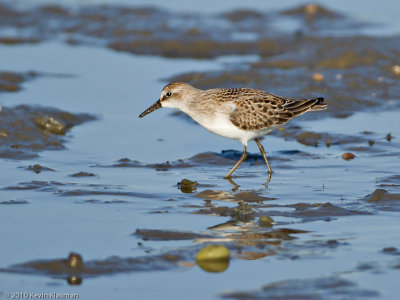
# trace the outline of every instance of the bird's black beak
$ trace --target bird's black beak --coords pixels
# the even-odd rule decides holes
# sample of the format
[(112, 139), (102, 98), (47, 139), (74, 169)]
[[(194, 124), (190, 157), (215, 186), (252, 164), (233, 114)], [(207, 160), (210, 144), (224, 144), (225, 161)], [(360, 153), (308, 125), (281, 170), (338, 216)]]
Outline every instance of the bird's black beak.
[(139, 118), (141, 118), (154, 111), (162, 107), (161, 104), (160, 100), (157, 101), (143, 112), (139, 115)]

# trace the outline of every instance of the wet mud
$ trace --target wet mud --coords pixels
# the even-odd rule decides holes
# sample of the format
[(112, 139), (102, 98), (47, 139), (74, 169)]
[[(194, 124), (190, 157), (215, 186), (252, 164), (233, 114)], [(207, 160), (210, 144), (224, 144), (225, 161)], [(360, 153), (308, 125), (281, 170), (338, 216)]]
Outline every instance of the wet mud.
[[(64, 259), (42, 260), (32, 261), (14, 265), (6, 269), (0, 269), (1, 272), (27, 274), (44, 275), (67, 280), (68, 282), (72, 281), (72, 284), (81, 283), (83, 279), (102, 275), (113, 274), (124, 272), (159, 270), (167, 270), (179, 267), (177, 262), (186, 258), (185, 253), (176, 252), (172, 252), (156, 256), (145, 256), (137, 258), (123, 258), (115, 256), (102, 260), (97, 260), (85, 261), (79, 254), (71, 252), (68, 257)], [(81, 280), (75, 280), (74, 277), (77, 277)]]
[(81, 171), (79, 172), (68, 175), (71, 177), (92, 177), (97, 175), (94, 174), (89, 172)]
[(391, 193), (384, 189), (378, 188), (380, 189), (377, 189), (372, 193), (366, 196), (365, 196), (364, 200), (368, 202), (372, 207), (373, 208), (377, 210), (388, 211), (400, 211), (400, 193)]
[[(263, 12), (247, 10), (236, 10), (224, 14), (204, 17), (194, 14), (175, 13), (156, 8), (146, 7), (83, 6), (78, 9), (70, 9), (55, 5), (38, 7), (27, 11), (19, 10), (4, 4), (0, 8), (3, 16), (0, 25), (15, 28), (18, 32), (28, 28), (36, 41), (43, 41), (62, 35), (67, 36), (66, 41), (73, 44), (90, 43), (136, 54), (148, 54), (172, 57), (210, 58), (226, 55), (258, 55), (258, 61), (233, 65), (227, 70), (210, 72), (181, 74), (166, 80), (189, 82), (200, 88), (227, 87), (236, 87), (243, 86), (265, 90), (288, 97), (308, 97), (323, 96), (329, 100), (329, 110), (325, 113), (338, 117), (348, 115), (356, 111), (380, 108), (390, 105), (399, 106), (399, 101), (392, 102), (400, 92), (398, 83), (400, 71), (398, 72), (400, 40), (398, 36), (375, 37), (360, 35), (346, 36), (330, 35), (324, 28), (348, 31), (349, 26), (358, 29), (370, 25), (362, 23), (357, 23), (351, 18), (318, 5), (310, 4), (278, 12)], [(278, 18), (296, 19), (301, 29), (291, 32), (280, 33), (275, 30), (268, 30)], [(234, 37), (239, 33), (254, 37), (250, 39)], [(205, 21), (212, 23), (212, 31), (203, 25)], [(12, 38), (3, 35), (3, 39)], [(14, 37), (16, 43), (19, 37)], [(315, 77), (316, 71), (319, 77)]]
[(18, 204), (16, 205), (23, 204), (28, 204), (29, 202), (25, 200), (6, 200), (4, 201), (0, 201), (0, 204), (5, 205), (11, 205)]
[(327, 298), (331, 299), (340, 298), (347, 298), (368, 299), (379, 296), (377, 292), (371, 290), (359, 288), (356, 284), (350, 281), (333, 277), (329, 277), (325, 278), (304, 279), (275, 282), (262, 287), (261, 290), (244, 292), (232, 292), (222, 294), (222, 297), (228, 299), (311, 299), (322, 299)]
[[(357, 208), (359, 209), (352, 209), (350, 204), (348, 208), (334, 205), (330, 203), (315, 203), (311, 204), (305, 203), (299, 203), (288, 205), (284, 205), (274, 204), (274, 198), (258, 196), (256, 192), (252, 191), (246, 192), (247, 191), (231, 192), (206, 190), (194, 196), (204, 199), (205, 205), (200, 207), (192, 213), (198, 214), (224, 216), (230, 216), (233, 221), (236, 220), (247, 222), (258, 219), (258, 226), (262, 226), (273, 227), (274, 222), (272, 218), (279, 217), (286, 217), (299, 219), (303, 222), (326, 221), (332, 221), (342, 216), (368, 215), (371, 214), (367, 209)], [(234, 207), (222, 206), (220, 204), (211, 202), (211, 200), (235, 202), (238, 202), (238, 206)], [(389, 197), (396, 198), (397, 195), (389, 195)], [(286, 210), (283, 208), (290, 208), (290, 210)], [(370, 199), (369, 195), (366, 199)], [(386, 193), (384, 196), (388, 197)]]
[[(1, 134), (0, 155), (1, 158), (15, 159), (30, 159), (38, 156), (40, 151), (47, 150), (58, 150), (66, 148), (64, 145), (67, 139), (66, 133), (74, 126), (97, 119), (89, 114), (73, 114), (68, 112), (64, 112), (56, 109), (37, 106), (20, 105), (15, 107), (2, 107), (0, 114), (0, 130)], [(44, 168), (39, 165), (35, 165), (27, 168), (34, 171), (42, 171)]]
[(188, 240), (192, 240), (198, 238), (206, 238), (209, 236), (193, 233), (177, 231), (157, 230), (140, 229), (136, 229), (135, 235), (139, 236), (139, 237), (145, 241), (151, 240), (154, 241), (161, 241)]
[[(150, 168), (159, 171), (168, 171), (172, 169), (179, 169), (192, 168), (204, 166), (210, 166), (214, 165), (219, 166), (232, 166), (240, 159), (242, 152), (230, 149), (228, 150), (223, 150), (219, 153), (209, 152), (200, 153), (186, 159), (179, 159), (175, 161), (169, 161), (157, 163), (145, 163), (127, 158), (123, 158), (110, 165), (97, 165), (95, 166), (110, 168), (108, 167), (117, 168)], [(269, 161), (286, 162), (292, 160), (294, 160), (299, 157), (307, 157), (317, 159), (318, 155), (313, 154), (296, 150), (282, 150), (275, 156), (269, 156)], [(265, 162), (261, 154), (248, 152), (244, 164), (249, 165), (265, 165)], [(186, 184), (178, 183), (180, 187), (184, 186)], [(194, 185), (187, 182), (186, 185)]]
[(205, 190), (196, 195), (196, 197), (202, 198), (205, 200), (233, 201), (234, 202), (238, 201), (253, 202), (257, 202), (262, 203), (263, 201), (267, 201), (276, 199), (277, 198), (273, 198), (262, 196), (258, 193), (255, 191), (249, 190), (251, 191), (240, 191), (233, 193), (225, 191)]
[[(34, 78), (38, 76), (38, 74), (34, 72), (24, 73), (19, 73), (7, 71), (1, 71), (0, 69), (0, 93), (7, 92), (17, 92), (21, 90), (21, 86), (24, 82)], [(1, 44), (1, 39), (0, 42)]]
[(380, 179), (379, 181), (380, 185), (379, 185), (380, 187), (393, 189), (395, 190), (400, 189), (400, 175), (392, 175), (394, 176), (385, 177)]
[[(134, 158), (142, 137), (136, 136), (136, 128), (126, 125), (134, 141), (131, 159), (113, 153), (114, 147), (124, 148), (126, 144), (110, 145), (110, 152), (100, 158), (78, 149), (73, 160), (63, 163), (42, 157), (41, 151), (66, 149), (66, 144), (74, 138), (73, 127), (97, 119), (89, 113), (75, 114), (49, 107), (21, 105), (0, 107), (0, 159), (19, 161), (15, 168), (24, 178), (9, 180), (0, 186), (2, 209), (46, 206), (41, 198), (52, 201), (49, 207), (64, 210), (56, 205), (73, 205), (73, 215), (85, 226), (94, 221), (101, 234), (100, 249), (115, 236), (124, 236), (131, 255), (121, 255), (108, 251), (109, 257), (94, 252), (95, 259), (85, 259), (86, 253), (74, 253), (59, 259), (47, 259), (45, 250), (41, 258), (0, 265), (0, 274), (27, 274), (65, 280), (68, 284), (85, 286), (85, 281), (102, 276), (130, 273), (165, 271), (168, 277), (175, 278), (177, 270), (186, 271), (195, 286), (199, 278), (188, 271), (194, 267), (223, 276), (258, 271), (250, 285), (260, 289), (241, 288), (240, 278), (229, 286), (229, 290), (211, 296), (233, 299), (306, 299), (375, 298), (381, 295), (381, 289), (356, 280), (351, 275), (387, 274), (399, 270), (399, 247), (388, 228), (381, 229), (386, 238), (369, 237), (371, 223), (377, 231), (383, 213), (397, 214), (400, 210), (400, 180), (397, 164), (399, 153), (398, 127), (368, 127), (366, 123), (384, 121), (385, 115), (361, 125), (350, 121), (361, 112), (378, 114), (399, 109), (400, 103), (400, 36), (365, 36), (357, 31), (370, 25), (314, 3), (275, 11), (243, 9), (214, 14), (181, 13), (154, 7), (93, 6), (81, 5), (72, 9), (57, 5), (35, 6), (27, 11), (0, 2), (0, 47), (38, 45), (57, 40), (72, 46), (88, 45), (127, 53), (160, 56), (167, 60), (173, 58), (192, 58), (205, 61), (237, 57), (217, 70), (187, 72), (155, 80), (188, 82), (200, 88), (229, 87), (251, 87), (290, 97), (326, 97), (329, 106), (327, 111), (303, 116), (270, 134), (291, 145), (267, 154), (276, 172), (268, 182), (263, 156), (250, 151), (236, 178), (226, 182), (221, 176), (241, 157), (241, 151), (227, 149), (214, 152), (199, 151), (170, 161), (145, 162)], [(43, 74), (34, 72), (1, 71), (0, 76), (0, 98), (19, 92), (25, 82)], [(309, 276), (305, 269), (296, 280), (290, 262), (313, 263), (332, 261), (321, 276)], [(269, 268), (288, 273), (286, 281), (264, 276)], [(280, 31), (275, 24), (278, 20), (295, 21), (298, 27)], [(190, 120), (184, 114), (175, 112), (166, 116), (178, 122)], [(121, 221), (125, 222), (110, 235), (105, 228)], [(373, 259), (365, 257), (354, 259), (361, 247), (361, 256), (368, 248)], [(345, 132), (338, 130), (336, 125), (348, 121), (350, 125)], [(258, 259), (259, 265), (252, 265), (251, 270), (244, 264)], [(168, 151), (155, 143), (156, 150)], [(343, 260), (355, 262), (341, 266)], [(98, 82), (111, 87), (113, 82)], [(81, 244), (88, 244), (83, 234)], [(352, 130), (364, 126), (370, 129)], [(357, 225), (368, 217), (370, 221)], [(66, 222), (66, 229), (74, 224)], [(99, 102), (111, 100), (103, 97)]]
[[(197, 87), (205, 89), (216, 87), (240, 87), (244, 86), (268, 91), (272, 93), (295, 98), (307, 98), (323, 96), (330, 102), (327, 112), (320, 113), (316, 118), (328, 115), (340, 118), (348, 116), (356, 111), (366, 111), (374, 109), (385, 109), (387, 105), (399, 106), (399, 102), (395, 100), (399, 92), (397, 83), (399, 79), (390, 69), (398, 63), (398, 53), (396, 49), (400, 46), (398, 37), (394, 37), (391, 42), (388, 37), (383, 40), (361, 37), (359, 38), (334, 38), (315, 40), (305, 38), (299, 41), (295, 40), (292, 45), (287, 45), (287, 53), (282, 53), (268, 58), (260, 57), (258, 62), (251, 63), (245, 68), (239, 66), (228, 71), (219, 71), (200, 73), (191, 73), (178, 75), (171, 78), (166, 78), (166, 81), (181, 81), (188, 82)], [(298, 52), (293, 50), (299, 48), (307, 49), (307, 57), (299, 58)], [(322, 73), (324, 77), (320, 82), (312, 78), (315, 71)], [(376, 51), (366, 52), (365, 47), (379, 47)], [(381, 44), (390, 45), (387, 49), (382, 49)], [(336, 53), (338, 48), (344, 48), (342, 52)], [(280, 57), (285, 57), (284, 61)]]
[[(12, 186), (3, 187), (2, 190), (9, 191), (15, 191), (34, 190), (38, 192), (44, 192), (63, 197), (97, 197), (108, 196), (128, 199), (139, 198), (157, 198), (157, 194), (147, 193), (142, 193), (124, 189), (124, 187), (119, 185), (108, 185), (92, 183), (64, 182), (32, 180), (34, 181), (21, 182), (16, 185)], [(91, 199), (85, 200), (89, 203), (119, 203), (120, 200), (114, 199), (111, 201), (102, 202), (104, 201), (97, 202), (95, 199)], [(41, 173), (41, 168), (38, 172), (35, 168), (34, 173)]]
[(37, 174), (41, 173), (43, 171), (55, 171), (54, 169), (40, 165), (41, 164), (33, 164), (35, 165), (30, 165), (25, 169), (32, 171)]

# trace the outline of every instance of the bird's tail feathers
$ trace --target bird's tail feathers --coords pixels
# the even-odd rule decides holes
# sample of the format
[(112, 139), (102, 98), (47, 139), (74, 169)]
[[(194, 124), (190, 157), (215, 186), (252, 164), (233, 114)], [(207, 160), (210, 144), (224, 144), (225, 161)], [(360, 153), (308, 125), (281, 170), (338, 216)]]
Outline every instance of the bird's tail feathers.
[(312, 100), (316, 101), (314, 102), (316, 103), (312, 104), (310, 109), (308, 110), (311, 111), (316, 111), (323, 110), (327, 109), (327, 105), (324, 101), (324, 98), (322, 97), (317, 97), (319, 98), (311, 99)]

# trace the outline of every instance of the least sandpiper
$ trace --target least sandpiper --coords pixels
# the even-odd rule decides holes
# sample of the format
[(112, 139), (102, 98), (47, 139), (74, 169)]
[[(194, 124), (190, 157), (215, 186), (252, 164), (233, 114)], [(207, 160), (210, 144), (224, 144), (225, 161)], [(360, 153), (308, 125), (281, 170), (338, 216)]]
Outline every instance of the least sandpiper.
[(219, 135), (240, 141), (243, 145), (243, 153), (239, 160), (224, 178), (230, 178), (232, 174), (246, 158), (247, 143), (252, 140), (256, 142), (268, 168), (269, 179), (272, 172), (264, 149), (260, 141), (264, 135), (281, 126), (293, 118), (308, 111), (324, 110), (327, 106), (323, 98), (301, 99), (292, 99), (274, 95), (261, 90), (245, 88), (220, 88), (204, 90), (198, 89), (186, 83), (178, 82), (168, 84), (163, 88), (160, 98), (151, 106), (138, 116), (141, 118), (162, 107), (176, 108), (187, 114), (199, 124), (210, 131)]

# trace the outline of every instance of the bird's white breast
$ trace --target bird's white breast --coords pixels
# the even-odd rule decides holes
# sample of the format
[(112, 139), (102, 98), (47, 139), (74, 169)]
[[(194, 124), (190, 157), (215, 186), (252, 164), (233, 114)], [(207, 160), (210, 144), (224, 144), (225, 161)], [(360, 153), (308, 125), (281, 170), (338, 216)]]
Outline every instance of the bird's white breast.
[(221, 136), (229, 138), (238, 140), (246, 146), (248, 141), (257, 137), (257, 132), (253, 131), (246, 131), (239, 128), (234, 125), (229, 119), (228, 114), (218, 113), (210, 117), (204, 118), (199, 114), (191, 117), (202, 126), (208, 130), (212, 132)]
[(212, 132), (221, 136), (233, 139), (239, 140), (243, 145), (247, 145), (248, 141), (266, 134), (273, 130), (275, 127), (264, 128), (259, 130), (244, 130), (237, 127), (230, 121), (230, 114), (236, 107), (233, 103), (227, 102), (217, 107), (203, 106), (193, 105), (188, 105), (189, 102), (181, 101), (183, 102), (164, 105), (167, 107), (172, 107), (177, 108), (186, 113), (193, 119), (203, 127)]

